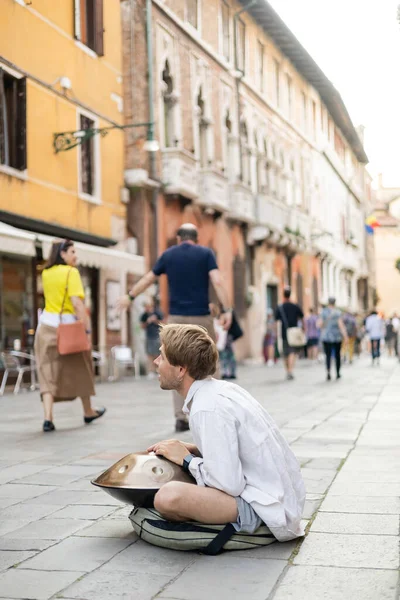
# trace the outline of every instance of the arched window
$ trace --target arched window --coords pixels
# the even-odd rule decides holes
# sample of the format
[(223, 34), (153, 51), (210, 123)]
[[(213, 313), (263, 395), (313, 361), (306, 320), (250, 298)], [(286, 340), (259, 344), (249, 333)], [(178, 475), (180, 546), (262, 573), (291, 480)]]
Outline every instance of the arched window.
[(175, 141), (174, 106), (175, 102), (173, 80), (170, 71), (169, 61), (166, 60), (164, 69), (162, 73), (163, 87), (163, 105), (164, 127), (164, 141), (165, 147), (171, 147), (175, 145)]
[(251, 175), (250, 154), (248, 132), (246, 122), (242, 120), (240, 127), (241, 142), (242, 164), (242, 181), (247, 185), (251, 185)]
[(234, 148), (232, 142), (232, 122), (230, 117), (230, 113), (229, 108), (226, 113), (224, 124), (225, 126), (224, 133), (225, 155), (225, 159), (226, 163), (225, 168), (225, 173), (232, 181), (235, 166), (234, 155)]
[(202, 87), (200, 85), (199, 93), (197, 99), (198, 114), (199, 118), (198, 120), (199, 134), (199, 150), (200, 168), (206, 168), (208, 164), (207, 136), (207, 128), (208, 124), (205, 115), (205, 103), (203, 97)]

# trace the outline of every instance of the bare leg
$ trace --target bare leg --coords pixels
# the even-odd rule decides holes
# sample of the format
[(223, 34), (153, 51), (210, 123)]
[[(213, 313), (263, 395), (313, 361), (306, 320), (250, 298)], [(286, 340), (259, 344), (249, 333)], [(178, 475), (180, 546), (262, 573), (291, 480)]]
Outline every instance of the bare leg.
[(44, 420), (51, 421), (53, 421), (53, 407), (54, 399), (52, 394), (47, 392), (42, 394), (42, 398), (44, 411)]
[(168, 482), (160, 488), (155, 497), (154, 502), (155, 509), (159, 512), (166, 518), (173, 521), (181, 521), (194, 520), (202, 523), (217, 524), (236, 522), (238, 517), (237, 504), (235, 498), (217, 489), (178, 482)]
[(288, 374), (292, 374), (295, 364), (295, 353), (290, 353), (287, 358), (287, 370)]
[(96, 416), (97, 414), (96, 410), (93, 409), (91, 404), (91, 400), (90, 396), (88, 397), (81, 397), (84, 412), (84, 416), (89, 417)]

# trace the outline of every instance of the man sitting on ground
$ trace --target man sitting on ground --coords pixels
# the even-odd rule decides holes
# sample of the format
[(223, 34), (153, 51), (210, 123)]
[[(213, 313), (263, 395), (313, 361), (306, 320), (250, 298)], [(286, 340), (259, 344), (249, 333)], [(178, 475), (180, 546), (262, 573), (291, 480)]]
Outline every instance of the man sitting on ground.
[(278, 540), (285, 541), (304, 535), (301, 520), (305, 497), (305, 490), (297, 460), (269, 414), (250, 394), (236, 384), (211, 378), (216, 368), (218, 353), (216, 346), (204, 328), (194, 325), (165, 325), (160, 330), (161, 354), (155, 361), (159, 375), (160, 387), (165, 390), (176, 390), (185, 400), (183, 411), (189, 415), (189, 424), (195, 445), (175, 440), (160, 441), (147, 449), (183, 467), (196, 479), (197, 486), (179, 482), (169, 482), (162, 486), (155, 496), (154, 507), (167, 519), (173, 521), (194, 521), (211, 524), (233, 523), (236, 531), (255, 532), (264, 522)]

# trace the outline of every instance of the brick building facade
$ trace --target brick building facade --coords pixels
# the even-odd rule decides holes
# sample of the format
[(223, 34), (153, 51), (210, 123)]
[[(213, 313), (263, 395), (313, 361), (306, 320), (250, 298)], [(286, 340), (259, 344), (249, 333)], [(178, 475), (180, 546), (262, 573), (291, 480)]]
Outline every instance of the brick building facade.
[[(357, 283), (366, 273), (362, 235), (365, 212), (363, 201), (366, 183), (364, 166), (367, 161), (362, 145), (338, 93), (267, 2), (247, 4), (230, 0), (137, 0), (122, 0), (122, 8), (126, 123), (148, 123), (154, 111), (155, 135), (160, 144), (160, 153), (147, 153), (144, 149), (147, 127), (129, 129), (126, 138), (125, 181), (130, 190), (127, 227), (129, 235), (137, 239), (139, 252), (145, 256), (149, 269), (158, 254), (174, 242), (176, 231), (181, 223), (191, 221), (199, 227), (200, 243), (213, 248), (228, 286), (232, 300), (247, 333), (238, 348), (240, 356), (259, 356), (267, 308), (274, 308), (286, 283), (292, 286), (294, 298), (307, 310), (325, 300), (328, 293), (340, 295), (343, 282), (351, 281), (348, 296), (341, 292), (342, 304), (358, 308)], [(341, 230), (342, 212), (332, 219), (324, 219), (324, 206), (338, 201), (352, 236), (345, 239)], [(167, 311), (167, 289), (165, 281), (160, 281), (161, 308)], [(340, 181), (343, 188), (330, 195), (329, 184), (331, 178)], [(322, 182), (319, 177), (321, 160), (329, 171)], [(322, 267), (322, 261), (336, 272), (334, 279)], [(338, 244), (345, 247), (343, 252), (338, 251)]]

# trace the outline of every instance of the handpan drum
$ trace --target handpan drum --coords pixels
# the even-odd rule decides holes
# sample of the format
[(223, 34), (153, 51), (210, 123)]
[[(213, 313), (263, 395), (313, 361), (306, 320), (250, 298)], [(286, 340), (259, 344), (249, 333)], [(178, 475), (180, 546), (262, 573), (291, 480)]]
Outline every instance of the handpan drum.
[(140, 452), (129, 454), (120, 460), (91, 482), (94, 485), (102, 488), (113, 497), (124, 503), (133, 505), (137, 507), (152, 508), (155, 494), (164, 484), (170, 481), (175, 481), (195, 484), (195, 480), (179, 466), (164, 458), (153, 453)]

